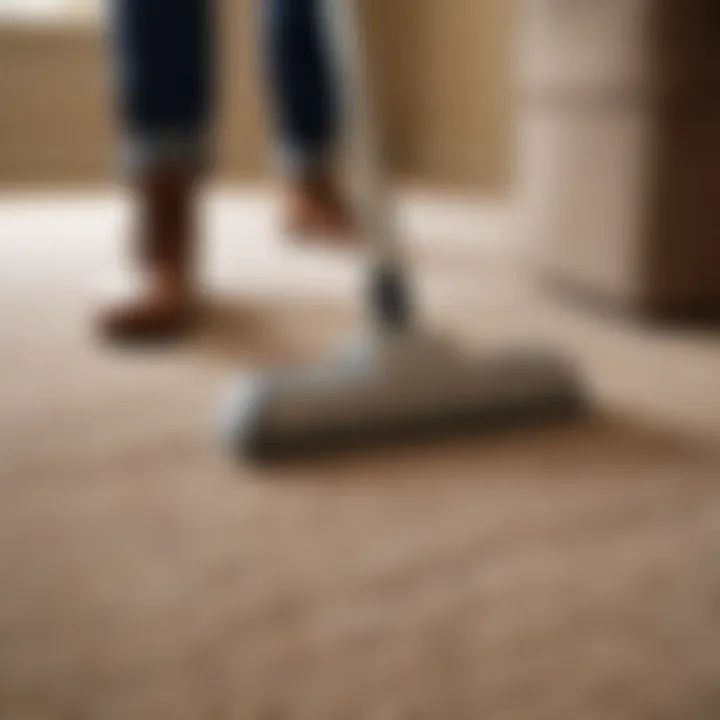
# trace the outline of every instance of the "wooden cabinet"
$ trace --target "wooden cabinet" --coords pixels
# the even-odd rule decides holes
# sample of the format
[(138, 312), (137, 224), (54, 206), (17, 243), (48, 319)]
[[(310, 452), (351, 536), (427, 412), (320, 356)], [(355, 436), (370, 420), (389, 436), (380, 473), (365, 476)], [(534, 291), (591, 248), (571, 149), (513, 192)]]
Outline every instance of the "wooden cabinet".
[(622, 307), (660, 318), (701, 314), (720, 315), (720, 43), (714, 42), (720, 33), (718, 0), (526, 0), (522, 85), (522, 188), (525, 228), (532, 239), (541, 272), (555, 282)]

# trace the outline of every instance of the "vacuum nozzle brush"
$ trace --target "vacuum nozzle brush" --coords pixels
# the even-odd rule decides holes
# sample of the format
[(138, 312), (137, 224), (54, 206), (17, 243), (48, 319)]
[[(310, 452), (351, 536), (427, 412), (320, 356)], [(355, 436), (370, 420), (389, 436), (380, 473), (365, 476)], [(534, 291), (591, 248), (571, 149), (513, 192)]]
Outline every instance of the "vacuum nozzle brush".
[(376, 338), (348, 350), (327, 363), (304, 369), (237, 378), (223, 408), (222, 431), (228, 445), (238, 455), (259, 459), (294, 453), (376, 442), (466, 426), (477, 426), (486, 430), (553, 417), (566, 417), (584, 407), (579, 383), (566, 362), (546, 352), (508, 351), (472, 359), (444, 342), (411, 333)]

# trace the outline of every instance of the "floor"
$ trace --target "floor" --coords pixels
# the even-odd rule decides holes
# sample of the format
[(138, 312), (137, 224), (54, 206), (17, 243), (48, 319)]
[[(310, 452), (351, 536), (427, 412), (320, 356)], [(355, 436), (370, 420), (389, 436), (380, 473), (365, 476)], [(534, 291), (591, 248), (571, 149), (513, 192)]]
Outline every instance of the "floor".
[(478, 208), (433, 197), (411, 197), (403, 206), (402, 220), (428, 318), (478, 349), (526, 338), (554, 342), (583, 366), (596, 406), (592, 416), (567, 426), (318, 459), (267, 468), (232, 463), (219, 449), (212, 432), (213, 402), (232, 368), (313, 356), (347, 334), (363, 313), (352, 293), (361, 283), (360, 265), (344, 255), (289, 249), (273, 234), (271, 204), (265, 194), (222, 191), (208, 200), (205, 278), (212, 296), (205, 326), (192, 341), (172, 352), (125, 353), (97, 345), (87, 327), (96, 277), (116, 261), (129, 219), (127, 204), (115, 195), (0, 199), (0, 719), (5, 720), (470, 720), (717, 719), (720, 707), (720, 334), (644, 329), (549, 299), (530, 282), (518, 241), (502, 208)]

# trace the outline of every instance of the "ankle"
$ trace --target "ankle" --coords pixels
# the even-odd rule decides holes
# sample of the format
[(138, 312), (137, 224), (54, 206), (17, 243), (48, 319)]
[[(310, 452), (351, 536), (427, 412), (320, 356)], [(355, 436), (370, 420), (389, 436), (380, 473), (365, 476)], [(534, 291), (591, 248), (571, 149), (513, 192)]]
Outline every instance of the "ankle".
[(137, 206), (138, 226), (135, 242), (139, 261), (145, 269), (188, 280), (192, 274), (195, 258), (197, 210), (197, 190), (194, 177), (185, 171), (168, 168), (157, 168), (141, 177), (134, 188)]

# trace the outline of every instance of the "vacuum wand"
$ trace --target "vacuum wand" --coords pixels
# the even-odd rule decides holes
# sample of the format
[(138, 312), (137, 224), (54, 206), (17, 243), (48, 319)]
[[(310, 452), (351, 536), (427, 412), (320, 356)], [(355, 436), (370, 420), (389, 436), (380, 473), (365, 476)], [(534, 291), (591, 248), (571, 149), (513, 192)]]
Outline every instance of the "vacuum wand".
[(355, 0), (322, 0), (330, 49), (337, 75), (344, 108), (351, 155), (357, 172), (360, 197), (359, 218), (361, 231), (370, 252), (368, 293), (372, 324), (382, 331), (401, 332), (409, 329), (412, 323), (412, 314), (405, 259), (402, 254), (384, 166), (382, 149), (364, 61), (365, 54), (359, 27), (359, 14)]

